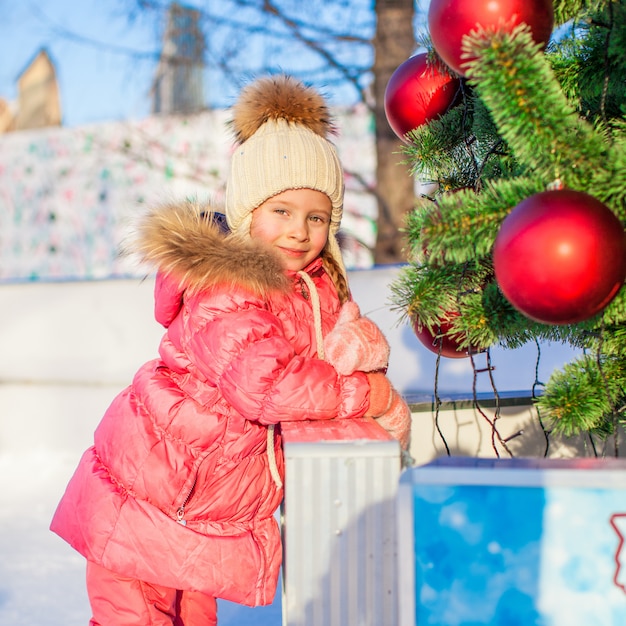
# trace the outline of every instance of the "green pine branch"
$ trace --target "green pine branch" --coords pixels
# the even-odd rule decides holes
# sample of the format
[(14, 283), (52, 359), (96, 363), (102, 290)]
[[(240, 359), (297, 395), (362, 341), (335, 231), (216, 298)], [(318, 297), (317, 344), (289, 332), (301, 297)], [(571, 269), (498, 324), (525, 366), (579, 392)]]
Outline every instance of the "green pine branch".
[(476, 59), (468, 65), (467, 77), (491, 113), (500, 133), (520, 162), (547, 182), (560, 178), (566, 186), (575, 189), (588, 189), (598, 162), (606, 161), (608, 149), (604, 136), (579, 117), (576, 110), (564, 95), (540, 46), (533, 42), (529, 27), (522, 25), (514, 30), (511, 34), (486, 30), (475, 31), (465, 38), (464, 51)]
[(480, 194), (475, 193), (472, 189), (464, 189), (439, 195), (435, 202), (428, 200), (421, 202), (418, 208), (407, 216), (406, 223), (407, 236), (411, 244), (410, 252), (412, 260), (423, 261), (427, 255), (430, 264), (448, 262), (457, 264), (490, 257), (493, 244), (501, 223), (511, 209), (523, 199), (534, 193), (543, 190), (544, 186), (541, 180), (521, 177), (514, 179), (504, 179), (497, 181), (488, 181)]
[(464, 188), (480, 188), (485, 180), (513, 177), (520, 174), (517, 162), (501, 137), (489, 111), (480, 99), (476, 98), (466, 83), (463, 90), (463, 103), (427, 125), (420, 126), (409, 134), (412, 143), (404, 147), (404, 152), (407, 156), (406, 162), (411, 166), (411, 173), (423, 181), (436, 180), (443, 191)]
[(608, 4), (611, 0), (553, 0), (553, 5), (555, 25), (561, 25), (566, 23), (580, 15), (599, 11)]
[(559, 371), (553, 372), (543, 395), (538, 398), (537, 405), (542, 417), (548, 420), (554, 431), (567, 436), (575, 435), (583, 431), (589, 431), (602, 437), (613, 434), (618, 423), (626, 426), (626, 396), (624, 384), (626, 380), (625, 359), (613, 357), (609, 358), (592, 354), (585, 354)]

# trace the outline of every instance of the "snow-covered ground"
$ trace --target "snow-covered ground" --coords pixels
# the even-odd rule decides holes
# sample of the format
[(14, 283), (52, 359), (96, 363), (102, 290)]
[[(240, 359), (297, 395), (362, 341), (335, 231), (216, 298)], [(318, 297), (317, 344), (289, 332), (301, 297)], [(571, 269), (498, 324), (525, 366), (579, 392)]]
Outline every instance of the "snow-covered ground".
[[(68, 441), (67, 450), (56, 450), (37, 445), (33, 450), (27, 444), (31, 437), (28, 427), (24, 429), (25, 444), (6, 451), (3, 425), (3, 451), (0, 455), (0, 490), (4, 503), (0, 511), (0, 624), (16, 626), (87, 626), (90, 615), (84, 582), (84, 559), (48, 529), (48, 524), (66, 483), (77, 462), (80, 436), (73, 442)], [(226, 602), (219, 603), (220, 626), (248, 625), (253, 626), (276, 626), (281, 624), (281, 607), (279, 593), (272, 606), (253, 609)], [(43, 404), (48, 419), (55, 420), (53, 416)]]
[[(81, 454), (91, 442), (93, 430), (113, 396), (127, 383), (139, 364), (154, 356), (161, 331), (152, 318), (152, 281), (123, 280), (80, 283), (2, 284), (0, 290), (0, 492), (3, 502), (0, 511), (0, 623), (15, 626), (86, 626), (90, 615), (84, 584), (84, 560), (48, 530), (49, 519)], [(403, 393), (432, 392), (435, 356), (420, 345), (410, 328), (396, 325), (397, 315), (389, 311), (387, 288), (397, 269), (355, 272), (351, 277), (354, 294), (364, 313), (368, 314), (387, 332), (392, 348), (391, 379)], [(535, 351), (531, 348), (510, 353), (494, 350), (495, 377), (500, 390), (529, 390), (534, 379)], [(278, 626), (281, 622), (280, 593), (272, 606), (252, 609), (224, 602), (219, 607), (220, 626)], [(442, 365), (440, 391), (471, 393), (472, 373), (468, 359), (449, 359)], [(572, 350), (556, 347), (545, 351), (542, 363), (542, 376), (572, 357)], [(480, 390), (489, 390), (481, 381)]]

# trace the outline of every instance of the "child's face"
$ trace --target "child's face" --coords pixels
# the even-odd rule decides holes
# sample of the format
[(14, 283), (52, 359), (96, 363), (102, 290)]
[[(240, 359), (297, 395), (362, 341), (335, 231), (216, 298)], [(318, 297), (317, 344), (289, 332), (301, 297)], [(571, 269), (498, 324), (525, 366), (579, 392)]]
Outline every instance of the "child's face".
[(330, 200), (324, 193), (310, 189), (292, 189), (280, 193), (268, 199), (253, 211), (250, 232), (251, 237), (266, 242), (278, 253), (286, 270), (296, 271), (302, 270), (321, 253), (328, 239), (332, 208)]

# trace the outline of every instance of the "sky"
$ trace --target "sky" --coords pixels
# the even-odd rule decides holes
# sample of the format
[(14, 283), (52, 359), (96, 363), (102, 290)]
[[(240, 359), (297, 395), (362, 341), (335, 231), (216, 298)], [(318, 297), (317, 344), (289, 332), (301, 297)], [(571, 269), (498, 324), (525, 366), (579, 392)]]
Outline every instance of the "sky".
[[(0, 97), (10, 101), (16, 98), (17, 78), (41, 48), (46, 48), (55, 64), (60, 87), (64, 126), (74, 126), (107, 121), (141, 119), (150, 113), (150, 90), (161, 46), (161, 27), (152, 13), (130, 20), (129, 13), (136, 0), (20, 0), (0, 0)], [(254, 56), (273, 55), (271, 47), (258, 53), (248, 50), (249, 42), (246, 38), (244, 53), (252, 63)], [(202, 0), (185, 0), (185, 5), (201, 7), (207, 3)], [(418, 0), (418, 13), (423, 14), (428, 3), (424, 0)], [(212, 3), (212, 12), (218, 11), (221, 3)], [(230, 96), (220, 98), (222, 102), (230, 102)], [(220, 88), (213, 84), (213, 91)]]
[(55, 65), (60, 86), (64, 126), (74, 126), (105, 121), (142, 118), (150, 111), (149, 90), (156, 66), (160, 38), (157, 25), (145, 19), (132, 22), (128, 19), (125, 9), (128, 3), (123, 0), (49, 0), (14, 2), (7, 0), (0, 0), (1, 23), (0, 30), (0, 96), (9, 101), (15, 100), (17, 93), (17, 79), (41, 48), (46, 48)]
[[(137, 0), (48, 0), (15, 2), (8, 0), (0, 0), (0, 59), (0, 96), (9, 101), (16, 99), (17, 78), (42, 47), (48, 51), (56, 68), (60, 88), (64, 127), (109, 121), (141, 119), (150, 113), (150, 91), (161, 48), (162, 26), (155, 12), (144, 12), (134, 19), (128, 17)], [(205, 90), (217, 106), (228, 106), (234, 99), (241, 85), (240, 80), (250, 78), (245, 74), (270, 65), (289, 71), (296, 57), (299, 69), (320, 66), (317, 55), (307, 56), (300, 46), (297, 53), (282, 62), (282, 35), (262, 41), (258, 38), (260, 21), (258, 11), (241, 9), (231, 20), (232, 5), (221, 0), (210, 4), (211, 15), (221, 15), (228, 28), (212, 30), (207, 62), (216, 64), (216, 72), (205, 77)], [(333, 98), (354, 98), (356, 93), (344, 84), (343, 88), (335, 83), (329, 95)], [(365, 4), (362, 0), (354, 5), (342, 4), (341, 17), (361, 15)], [(225, 81), (218, 67), (223, 60), (210, 55), (223, 54), (233, 71)], [(206, 0), (185, 0), (185, 6), (207, 7)], [(347, 54), (359, 54), (359, 62), (363, 62), (363, 49), (351, 47)], [(324, 12), (326, 22), (336, 25), (333, 11)], [(242, 32), (237, 22), (251, 25), (251, 31)], [(285, 30), (273, 25), (273, 37)], [(350, 62), (348, 57), (338, 55), (341, 61)]]

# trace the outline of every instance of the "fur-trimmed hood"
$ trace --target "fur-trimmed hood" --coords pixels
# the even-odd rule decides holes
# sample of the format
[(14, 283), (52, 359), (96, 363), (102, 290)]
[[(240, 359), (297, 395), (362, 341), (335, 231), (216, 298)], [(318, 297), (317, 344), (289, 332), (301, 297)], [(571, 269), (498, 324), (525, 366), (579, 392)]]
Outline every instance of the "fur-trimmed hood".
[(277, 256), (264, 245), (232, 234), (225, 234), (213, 218), (214, 212), (213, 208), (189, 202), (175, 204), (165, 204), (152, 209), (138, 221), (135, 239), (129, 246), (129, 251), (138, 255), (140, 260), (149, 264), (161, 271), (176, 277), (183, 289), (195, 292), (219, 283), (243, 286), (262, 297), (272, 291), (288, 289), (289, 282)]

